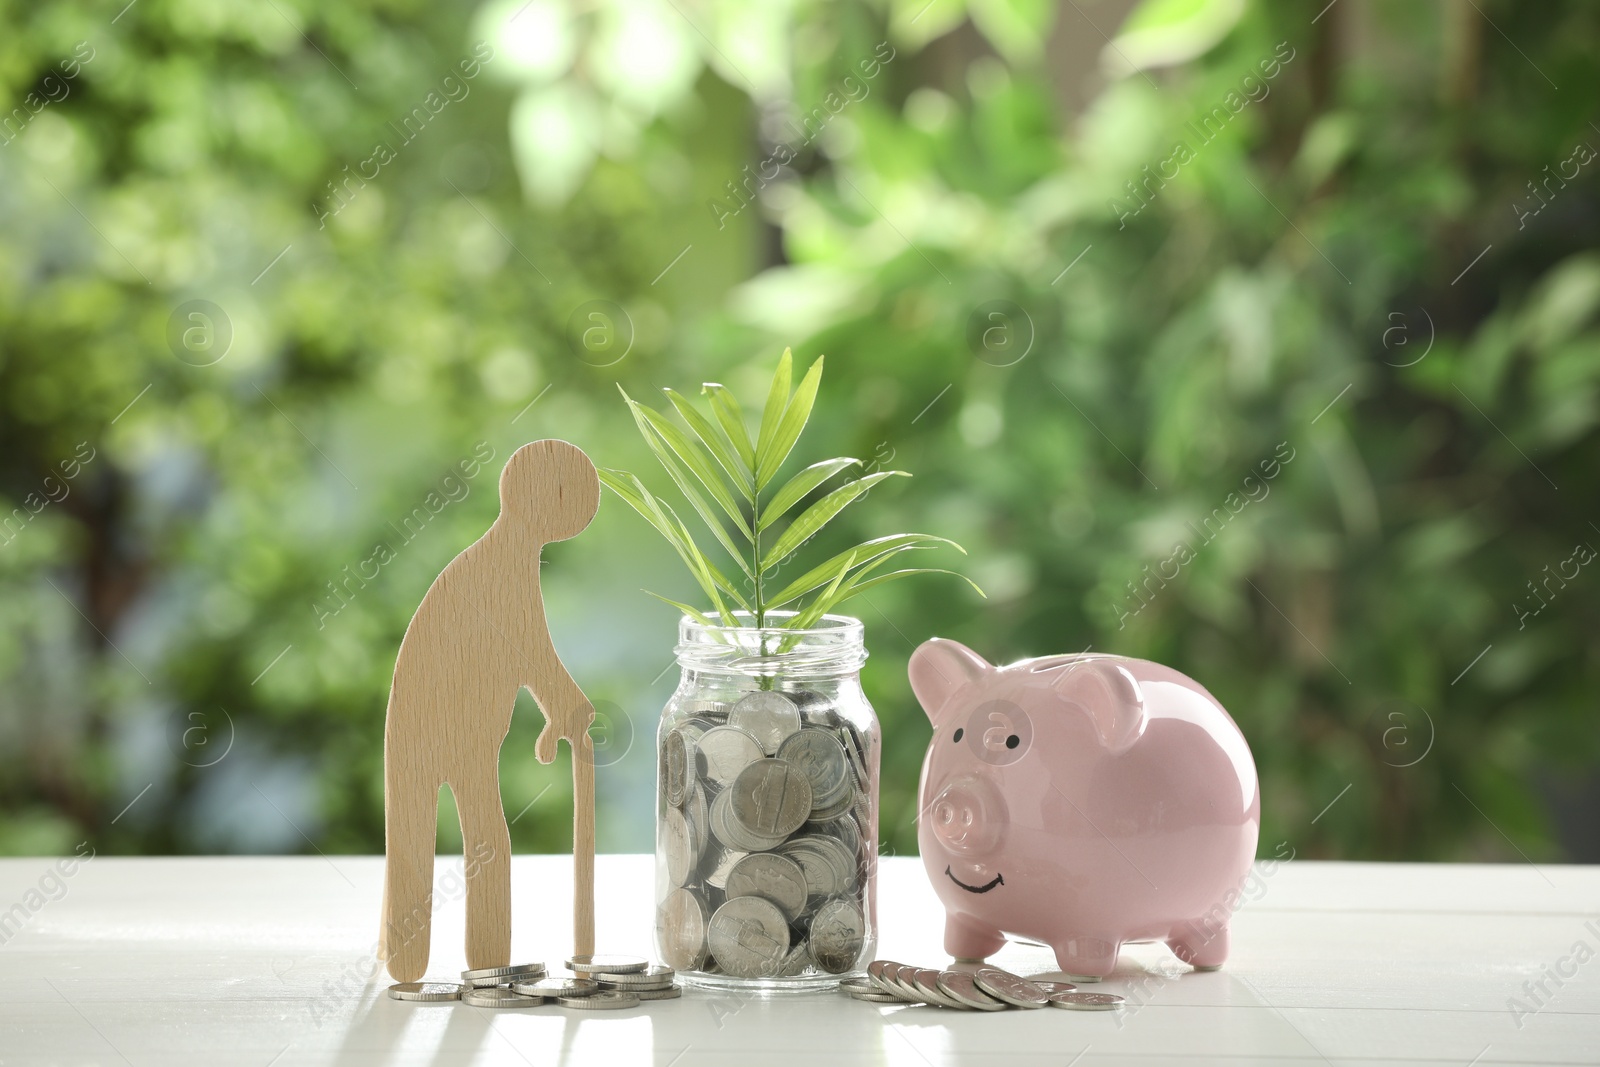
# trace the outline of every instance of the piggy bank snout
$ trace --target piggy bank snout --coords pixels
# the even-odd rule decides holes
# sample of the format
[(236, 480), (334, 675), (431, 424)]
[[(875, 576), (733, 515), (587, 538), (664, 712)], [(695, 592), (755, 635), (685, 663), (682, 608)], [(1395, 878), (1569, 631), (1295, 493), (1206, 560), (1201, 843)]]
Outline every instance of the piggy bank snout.
[(936, 795), (930, 805), (929, 812), (933, 832), (942, 845), (953, 852), (965, 855), (980, 855), (995, 849), (1003, 838), (1007, 819), (1006, 805), (998, 789), (985, 778), (968, 774), (951, 779)]

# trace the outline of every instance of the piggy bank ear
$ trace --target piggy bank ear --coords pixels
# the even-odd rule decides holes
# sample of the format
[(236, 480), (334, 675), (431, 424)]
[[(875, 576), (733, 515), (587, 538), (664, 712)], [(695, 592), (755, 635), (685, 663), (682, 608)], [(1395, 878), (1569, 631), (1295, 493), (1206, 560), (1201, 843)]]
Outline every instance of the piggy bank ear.
[(908, 664), (909, 679), (914, 693), (931, 722), (937, 725), (951, 695), (971, 680), (992, 669), (990, 664), (969, 648), (953, 640), (934, 638), (925, 642), (915, 650)]
[(1141, 737), (1148, 721), (1142, 691), (1137, 680), (1123, 667), (1109, 660), (1086, 660), (1067, 667), (1053, 684), (1054, 690), (1066, 700), (1081, 707), (1090, 720), (1102, 745), (1112, 754), (1120, 754)]

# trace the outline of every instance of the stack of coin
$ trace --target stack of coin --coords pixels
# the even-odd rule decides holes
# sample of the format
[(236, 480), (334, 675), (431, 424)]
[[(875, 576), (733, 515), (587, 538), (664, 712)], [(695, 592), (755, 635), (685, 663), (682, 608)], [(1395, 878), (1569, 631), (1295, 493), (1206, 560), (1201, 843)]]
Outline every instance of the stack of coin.
[(841, 984), (843, 992), (855, 999), (877, 1003), (917, 1003), (962, 1010), (1000, 1011), (1010, 1007), (1029, 1009), (1049, 1006), (1075, 1010), (1109, 1010), (1121, 1007), (1123, 998), (1114, 994), (1079, 992), (1071, 982), (1034, 981), (986, 964), (973, 970), (944, 970), (914, 967), (887, 960), (875, 960), (866, 967), (866, 979), (852, 978)]
[(657, 941), (665, 962), (681, 972), (718, 973), (745, 980), (856, 971), (872, 951), (867, 885), (875, 851), (875, 792), (870, 781), (876, 740), (846, 720), (829, 698), (811, 691), (756, 690), (723, 698), (681, 700), (661, 742)]
[(601, 955), (574, 956), (565, 961), (571, 976), (549, 976), (542, 962), (464, 971), (461, 983), (400, 983), (389, 987), (388, 996), (398, 1000), (426, 1002), (461, 1001), (475, 1007), (502, 1009), (526, 1008), (549, 1003), (576, 1010), (612, 1010), (636, 1007), (643, 1001), (681, 997), (681, 988), (673, 982), (675, 971), (638, 957)]

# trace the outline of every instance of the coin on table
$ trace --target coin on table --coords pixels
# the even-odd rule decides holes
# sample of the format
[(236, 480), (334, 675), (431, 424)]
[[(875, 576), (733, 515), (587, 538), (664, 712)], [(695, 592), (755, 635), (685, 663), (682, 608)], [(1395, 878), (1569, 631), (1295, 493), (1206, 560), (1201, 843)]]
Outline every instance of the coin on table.
[(519, 982), (510, 987), (518, 994), (551, 998), (561, 998), (592, 996), (600, 991), (598, 983), (586, 977), (547, 977), (531, 982)]
[(1055, 1007), (1077, 1010), (1110, 1010), (1120, 1008), (1124, 1002), (1124, 998), (1114, 994), (1083, 992), (1067, 992), (1050, 995), (1048, 1003)]
[(844, 979), (840, 984), (840, 989), (851, 998), (872, 1003), (903, 1003), (902, 999), (896, 994), (886, 992), (869, 980), (861, 978)]
[(801, 717), (797, 704), (783, 693), (772, 691), (760, 691), (748, 694), (735, 703), (729, 714), (729, 724), (747, 731), (759, 741), (766, 755), (775, 755), (783, 742), (801, 729)]
[(939, 989), (948, 996), (969, 1008), (986, 1011), (1005, 1010), (1006, 1003), (991, 996), (978, 988), (971, 973), (949, 970), (941, 971), (937, 980)]
[(699, 856), (698, 833), (678, 809), (672, 808), (667, 810), (661, 824), (662, 850), (665, 856), (668, 878), (675, 887), (684, 885)]
[(893, 981), (903, 1000), (914, 1004), (929, 1003), (916, 988), (913, 982), (913, 977), (918, 969), (917, 966), (900, 964), (886, 969), (885, 973)]
[(639, 996), (631, 992), (609, 991), (602, 991), (589, 996), (577, 997), (561, 997), (558, 1004), (569, 1009), (594, 1010), (612, 1010), (638, 1007), (641, 1001)]
[(937, 969), (927, 968), (919, 968), (910, 972), (909, 976), (902, 974), (923, 1001), (933, 1006), (964, 1010), (969, 1010), (969, 1006), (963, 1001), (948, 994), (938, 984), (940, 973)]
[(565, 966), (575, 974), (588, 978), (599, 972), (610, 974), (635, 974), (643, 972), (649, 967), (649, 961), (643, 958), (625, 955), (582, 954), (569, 957), (565, 962)]
[(691, 970), (699, 969), (705, 961), (706, 951), (707, 914), (704, 903), (692, 889), (676, 889), (667, 896), (658, 913), (657, 931), (658, 943), (668, 964), (676, 968)]
[(798, 829), (810, 814), (812, 798), (810, 783), (804, 774), (786, 762), (778, 759), (765, 759), (742, 770), (729, 790), (732, 796), (731, 814), (740, 827), (750, 833), (770, 837), (785, 837)]
[(622, 989), (633, 991), (644, 989), (662, 988), (671, 985), (676, 972), (672, 967), (653, 965), (642, 971), (617, 973), (595, 972), (589, 975), (604, 988)]
[(420, 1002), (436, 1002), (460, 1000), (467, 987), (457, 983), (421, 982), (396, 983), (388, 988), (388, 996), (396, 1000)]
[(991, 967), (974, 972), (973, 978), (979, 989), (1007, 1003), (1024, 1008), (1043, 1008), (1049, 1003), (1049, 996), (1028, 980), (1016, 975)]
[(682, 987), (676, 984), (660, 988), (650, 989), (634, 989), (629, 991), (641, 1001), (652, 1000), (674, 999), (682, 997)]
[(787, 921), (778, 906), (760, 897), (744, 896), (728, 899), (711, 918), (708, 936), (710, 951), (725, 973), (742, 978), (769, 977), (775, 974), (790, 949), (790, 934)]
[(678, 728), (669, 732), (663, 744), (663, 787), (668, 803), (674, 806), (683, 804), (695, 771), (696, 757), (692, 742), (684, 730)]
[(727, 876), (725, 886), (728, 897), (755, 896), (764, 898), (779, 906), (789, 921), (798, 918), (807, 901), (807, 884), (803, 871), (794, 861), (776, 853), (757, 852), (747, 854), (732, 867)]
[(705, 777), (720, 787), (729, 786), (746, 767), (764, 758), (765, 752), (760, 742), (748, 732), (733, 725), (711, 728), (699, 738), (696, 746), (705, 764)]
[(519, 994), (505, 987), (471, 988), (461, 995), (463, 1003), (477, 1007), (497, 1009), (522, 1008), (537, 1006), (545, 1003), (545, 997)]
[(894, 961), (884, 960), (873, 960), (866, 967), (866, 979), (878, 991), (891, 996), (895, 996), (895, 988), (892, 982), (884, 973), (886, 968), (892, 964), (898, 966)]
[(470, 987), (481, 988), (510, 985), (517, 981), (531, 981), (545, 976), (546, 972), (544, 964), (540, 962), (463, 971), (461, 977), (464, 983)]
[(865, 921), (861, 911), (852, 901), (842, 898), (834, 898), (823, 904), (814, 915), (810, 929), (810, 956), (823, 971), (835, 974), (843, 973), (854, 967), (863, 946), (866, 932)]
[(1052, 994), (1072, 992), (1077, 991), (1077, 986), (1071, 982), (1029, 979), (1034, 985), (1047, 994)]

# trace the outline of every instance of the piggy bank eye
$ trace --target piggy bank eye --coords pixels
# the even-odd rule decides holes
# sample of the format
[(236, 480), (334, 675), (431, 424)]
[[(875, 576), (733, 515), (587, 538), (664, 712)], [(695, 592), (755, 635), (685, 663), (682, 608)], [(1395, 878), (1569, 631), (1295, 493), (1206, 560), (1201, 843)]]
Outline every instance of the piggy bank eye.
[(953, 733), (952, 738), (953, 742), (958, 743), (961, 741), (964, 735), (964, 729), (958, 727)]
[(995, 699), (979, 705), (969, 714), (966, 725), (972, 728), (954, 731), (953, 736), (959, 743), (964, 738), (967, 746), (980, 761), (996, 766), (1006, 766), (1023, 758), (1029, 750), (1033, 736), (1032, 722), (1027, 712), (1021, 705), (1009, 700)]

